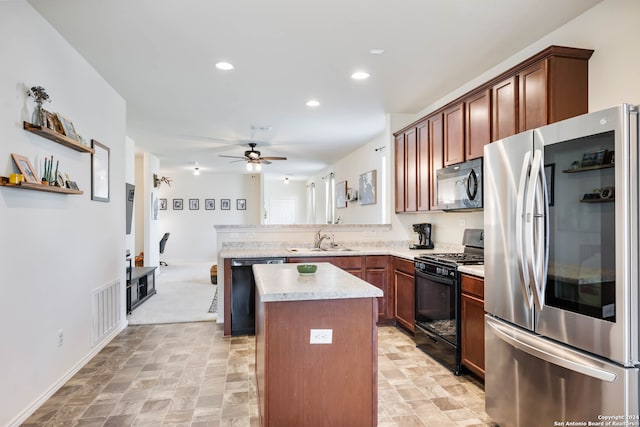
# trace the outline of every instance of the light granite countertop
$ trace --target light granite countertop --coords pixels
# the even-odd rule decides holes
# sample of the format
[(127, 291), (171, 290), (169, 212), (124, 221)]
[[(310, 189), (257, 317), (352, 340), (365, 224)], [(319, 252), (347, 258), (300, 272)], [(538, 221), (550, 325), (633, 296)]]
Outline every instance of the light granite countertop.
[(458, 269), (459, 272), (468, 274), (484, 278), (484, 265), (465, 265), (463, 266), (459, 266)]
[(219, 258), (249, 258), (272, 257), (285, 257), (289, 258), (298, 257), (324, 257), (347, 256), (378, 255), (392, 255), (412, 261), (416, 256), (426, 253), (451, 252), (462, 252), (462, 247), (458, 245), (437, 245), (437, 243), (435, 248), (430, 250), (414, 250), (410, 249), (406, 246), (402, 247), (398, 246), (366, 246), (348, 245), (349, 251), (339, 250), (311, 251), (310, 248), (300, 248), (300, 251), (292, 252), (285, 247), (279, 248), (264, 248), (247, 246), (240, 248), (229, 248), (221, 250), (219, 254)]
[(380, 289), (349, 273), (329, 263), (320, 262), (315, 264), (319, 267), (314, 275), (300, 275), (296, 268), (297, 264), (260, 264), (252, 265), (256, 283), (256, 288), (263, 302), (337, 299), (382, 297), (384, 293)]

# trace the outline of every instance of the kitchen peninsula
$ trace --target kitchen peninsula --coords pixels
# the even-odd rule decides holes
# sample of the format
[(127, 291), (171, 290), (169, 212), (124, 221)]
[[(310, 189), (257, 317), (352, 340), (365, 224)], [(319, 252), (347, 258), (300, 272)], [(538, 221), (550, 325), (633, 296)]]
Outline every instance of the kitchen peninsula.
[(262, 426), (300, 425), (305, 426), (343, 425), (372, 426), (377, 424), (377, 298), (383, 295), (381, 290), (329, 263), (317, 263), (317, 272), (312, 275), (299, 275), (295, 264), (260, 264), (252, 266), (256, 282), (256, 372), (259, 410)]

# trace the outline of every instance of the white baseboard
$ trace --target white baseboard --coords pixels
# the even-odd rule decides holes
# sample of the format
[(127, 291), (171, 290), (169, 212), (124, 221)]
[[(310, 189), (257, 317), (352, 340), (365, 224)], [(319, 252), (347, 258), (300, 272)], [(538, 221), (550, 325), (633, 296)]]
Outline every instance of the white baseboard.
[(9, 423), (7, 427), (18, 427), (27, 419), (70, 379), (95, 356), (121, 332), (129, 325), (125, 318), (116, 329), (111, 334), (107, 336), (92, 349), (89, 354), (88, 354), (75, 364), (71, 370), (62, 377), (30, 405), (26, 408), (11, 421)]

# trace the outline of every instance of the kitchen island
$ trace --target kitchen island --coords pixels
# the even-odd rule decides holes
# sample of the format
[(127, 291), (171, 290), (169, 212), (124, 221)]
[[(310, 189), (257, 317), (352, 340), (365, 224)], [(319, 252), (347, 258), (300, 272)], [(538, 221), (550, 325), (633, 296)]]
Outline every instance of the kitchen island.
[(381, 290), (329, 263), (317, 263), (318, 269), (314, 275), (304, 276), (297, 273), (296, 264), (259, 264), (253, 266), (256, 285), (256, 373), (259, 411), (262, 426), (373, 426), (377, 425), (377, 297), (383, 296)]

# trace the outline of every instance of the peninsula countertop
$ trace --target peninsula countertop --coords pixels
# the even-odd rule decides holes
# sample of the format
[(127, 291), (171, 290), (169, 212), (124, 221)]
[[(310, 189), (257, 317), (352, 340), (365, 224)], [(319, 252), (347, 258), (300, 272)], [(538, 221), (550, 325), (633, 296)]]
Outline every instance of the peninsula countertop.
[(312, 275), (300, 275), (297, 270), (297, 264), (258, 264), (252, 266), (255, 278), (257, 291), (260, 295), (262, 302), (318, 300), (383, 297), (382, 290), (347, 272), (329, 263), (320, 262), (314, 264), (318, 266), (316, 273)]

